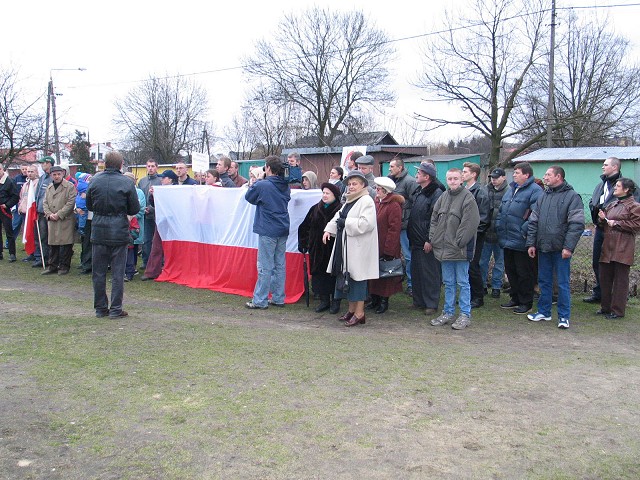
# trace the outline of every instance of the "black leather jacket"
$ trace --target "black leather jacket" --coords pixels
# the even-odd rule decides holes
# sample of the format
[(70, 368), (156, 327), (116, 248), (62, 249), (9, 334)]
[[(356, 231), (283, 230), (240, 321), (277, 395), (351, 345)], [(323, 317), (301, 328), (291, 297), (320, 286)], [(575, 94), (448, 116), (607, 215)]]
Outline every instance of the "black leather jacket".
[(108, 169), (103, 172), (95, 175), (87, 190), (86, 202), (88, 210), (93, 212), (91, 239), (92, 243), (111, 246), (125, 245), (129, 243), (129, 223), (127, 215), (135, 215), (140, 211), (140, 206), (135, 188), (134, 182), (115, 169)]

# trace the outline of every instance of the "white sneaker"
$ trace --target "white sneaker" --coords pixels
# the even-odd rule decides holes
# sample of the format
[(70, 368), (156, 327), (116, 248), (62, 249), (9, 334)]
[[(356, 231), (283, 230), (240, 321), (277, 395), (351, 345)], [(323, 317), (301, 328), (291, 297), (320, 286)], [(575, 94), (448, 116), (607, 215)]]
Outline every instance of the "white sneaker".
[(430, 322), (432, 326), (442, 326), (452, 322), (453, 320), (453, 315), (450, 315), (443, 312), (441, 315), (436, 318), (431, 320), (431, 322)]
[(461, 330), (464, 329), (470, 325), (471, 321), (470, 322), (470, 317), (464, 314), (460, 314), (456, 321), (452, 324), (452, 328), (457, 330)]
[(540, 312), (536, 312), (536, 313), (527, 315), (528, 320), (535, 322), (544, 321), (549, 321), (553, 320), (551, 316), (546, 316)]
[(558, 328), (564, 329), (568, 329), (569, 327), (569, 319), (567, 318), (561, 317), (559, 320), (558, 324)]

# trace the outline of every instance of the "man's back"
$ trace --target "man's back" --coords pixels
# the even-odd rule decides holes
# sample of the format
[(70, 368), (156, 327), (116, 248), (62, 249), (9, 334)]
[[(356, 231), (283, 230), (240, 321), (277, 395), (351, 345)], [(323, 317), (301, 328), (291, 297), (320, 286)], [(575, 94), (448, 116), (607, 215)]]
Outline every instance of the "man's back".
[(127, 244), (129, 240), (127, 215), (136, 215), (141, 209), (133, 182), (116, 170), (105, 170), (104, 172), (95, 176), (87, 191), (87, 208), (94, 212), (91, 237), (92, 243), (108, 245), (118, 245)]
[(250, 187), (245, 195), (245, 199), (256, 206), (253, 230), (257, 235), (266, 235), (272, 237), (276, 237), (288, 235), (289, 229), (288, 203), (290, 199), (290, 193), (287, 181), (283, 178), (274, 175), (255, 183), (252, 187)]

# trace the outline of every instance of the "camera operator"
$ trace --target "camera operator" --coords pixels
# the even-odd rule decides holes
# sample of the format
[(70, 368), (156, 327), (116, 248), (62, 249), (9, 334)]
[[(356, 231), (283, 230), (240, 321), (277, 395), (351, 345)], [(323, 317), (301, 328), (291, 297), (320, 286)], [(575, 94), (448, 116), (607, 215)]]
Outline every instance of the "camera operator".
[[(258, 278), (254, 290), (253, 299), (245, 304), (248, 309), (266, 309), (270, 305), (283, 307), (285, 300), (285, 264), (286, 242), (288, 237), (290, 225), (288, 210), (288, 203), (290, 199), (290, 192), (283, 164), (278, 156), (268, 156), (265, 162), (265, 180), (254, 183), (245, 193), (245, 199), (256, 207), (253, 230), (259, 237), (257, 259)], [(272, 293), (272, 299), (268, 300), (269, 291)]]

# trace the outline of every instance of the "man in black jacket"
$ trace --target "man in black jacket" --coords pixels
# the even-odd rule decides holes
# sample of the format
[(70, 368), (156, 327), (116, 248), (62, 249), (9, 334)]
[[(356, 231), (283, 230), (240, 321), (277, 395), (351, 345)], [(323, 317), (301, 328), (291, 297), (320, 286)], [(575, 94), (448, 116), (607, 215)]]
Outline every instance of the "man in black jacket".
[(400, 157), (395, 157), (389, 164), (389, 173), (388, 177), (392, 179), (396, 185), (394, 192), (403, 196), (405, 201), (402, 207), (402, 226), (400, 240), (402, 250), (402, 254), (405, 260), (407, 279), (407, 294), (412, 295), (411, 253), (407, 232), (407, 228), (408, 220), (412, 205), (412, 197), (417, 188), (417, 184), (415, 178), (408, 174), (403, 161)]
[(509, 185), (506, 179), (506, 173), (504, 169), (500, 168), (494, 168), (489, 175), (490, 182), (487, 186), (487, 190), (491, 211), (491, 223), (486, 233), (480, 261), (480, 267), (483, 284), (487, 285), (490, 259), (493, 255), (494, 260), (494, 264), (492, 272), (491, 285), (492, 289), (491, 296), (499, 299), (503, 282), (504, 270), (504, 252), (498, 242), (498, 238), (496, 228), (496, 222), (503, 197)]
[[(129, 242), (129, 221), (127, 215), (135, 215), (141, 210), (134, 184), (121, 173), (123, 157), (118, 151), (110, 151), (105, 157), (105, 172), (95, 175), (87, 191), (87, 209), (93, 212), (91, 237), (92, 249), (92, 275), (94, 294), (94, 306), (97, 317), (119, 318), (129, 315), (122, 308), (127, 247)], [(106, 291), (106, 277), (109, 264), (111, 265), (112, 279), (111, 306), (109, 307)]]
[(421, 163), (416, 174), (417, 188), (415, 189), (407, 225), (407, 233), (412, 253), (411, 271), (413, 282), (413, 305), (418, 308), (424, 309), (427, 315), (434, 315), (438, 310), (442, 280), (440, 263), (435, 257), (433, 251), (428, 244), (431, 217), (434, 205), (444, 190), (436, 180), (436, 171), (433, 166)]
[(538, 254), (538, 282), (540, 289), (540, 297), (538, 301), (538, 311), (527, 316), (530, 321), (551, 321), (551, 310), (554, 274), (558, 285), (558, 328), (568, 329), (571, 311), (570, 292), (570, 261), (576, 246), (584, 229), (584, 209), (580, 195), (566, 182), (564, 169), (558, 166), (550, 166), (543, 178), (545, 189), (543, 193), (538, 199), (529, 219), (527, 238), (528, 255), (533, 259)]
[(478, 308), (484, 306), (484, 295), (485, 287), (480, 268), (480, 261), (484, 244), (484, 239), (491, 222), (491, 207), (486, 187), (478, 183), (478, 179), (480, 174), (480, 165), (469, 162), (463, 163), (462, 178), (466, 184), (466, 188), (472, 193), (478, 207), (480, 218), (480, 223), (478, 227), (473, 258), (469, 265), (469, 281), (471, 289), (471, 308)]

